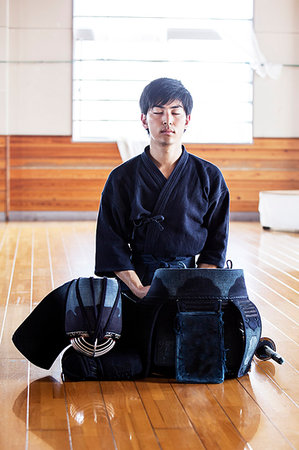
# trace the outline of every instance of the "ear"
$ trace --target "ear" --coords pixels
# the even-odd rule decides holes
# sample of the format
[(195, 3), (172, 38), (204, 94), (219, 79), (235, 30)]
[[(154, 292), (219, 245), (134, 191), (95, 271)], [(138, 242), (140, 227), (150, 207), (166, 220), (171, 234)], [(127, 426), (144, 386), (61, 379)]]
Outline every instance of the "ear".
[(146, 116), (143, 112), (141, 115), (141, 121), (143, 126), (147, 131), (148, 129), (148, 125), (147, 121)]
[(190, 115), (186, 116), (185, 126), (185, 130), (186, 130), (191, 119), (191, 115), (189, 114)]

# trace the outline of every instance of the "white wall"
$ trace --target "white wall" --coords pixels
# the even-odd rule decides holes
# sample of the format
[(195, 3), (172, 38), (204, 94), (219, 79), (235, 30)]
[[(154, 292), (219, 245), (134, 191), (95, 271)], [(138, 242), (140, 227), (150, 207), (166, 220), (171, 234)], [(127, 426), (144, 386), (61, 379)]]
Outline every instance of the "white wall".
[(8, 58), (7, 39), (8, 28), (7, 27), (7, 6), (5, 0), (0, 0), (0, 134), (7, 134), (8, 130), (7, 104), (7, 82), (8, 74), (7, 70), (8, 66), (6, 62)]
[(269, 62), (284, 64), (279, 80), (264, 79), (255, 75), (254, 84), (254, 137), (299, 137), (299, 0), (255, 0), (255, 30), (261, 50)]
[(71, 84), (72, 74), (71, 70), (72, 48), (72, 0), (0, 0), (0, 60), (10, 62), (0, 64), (0, 134), (46, 134), (71, 135)]
[[(70, 135), (72, 130), (71, 121), (71, 96), (72, 20), (72, 0), (0, 0), (0, 134), (31, 134)], [(254, 105), (254, 137), (299, 137), (299, 67), (293, 67), (299, 64), (299, 0), (255, 0), (255, 27), (261, 50), (269, 61), (285, 64), (278, 80), (265, 79), (255, 76)]]

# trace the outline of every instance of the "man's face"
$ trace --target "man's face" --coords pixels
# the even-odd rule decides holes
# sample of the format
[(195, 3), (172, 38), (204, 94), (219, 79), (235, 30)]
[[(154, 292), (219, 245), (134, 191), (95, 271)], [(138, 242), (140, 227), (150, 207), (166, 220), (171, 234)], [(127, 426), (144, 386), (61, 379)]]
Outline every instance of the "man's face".
[(153, 106), (146, 115), (144, 114), (141, 115), (141, 120), (144, 127), (149, 130), (151, 140), (161, 145), (181, 144), (183, 134), (190, 120), (190, 115), (186, 116), (182, 103), (178, 100), (175, 100), (165, 105)]

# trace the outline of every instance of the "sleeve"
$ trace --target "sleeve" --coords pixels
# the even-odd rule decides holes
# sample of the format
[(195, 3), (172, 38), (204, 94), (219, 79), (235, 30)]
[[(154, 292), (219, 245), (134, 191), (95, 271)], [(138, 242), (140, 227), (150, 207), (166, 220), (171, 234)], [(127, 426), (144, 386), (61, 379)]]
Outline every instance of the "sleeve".
[(69, 338), (66, 334), (65, 329), (65, 312), (68, 290), (71, 282), (68, 282), (49, 293), (33, 310), (13, 334), (12, 339), (14, 344), (17, 348), (29, 361), (37, 366), (48, 370), (52, 365), (63, 349), (69, 346), (70, 342)]
[(210, 199), (208, 210), (204, 218), (204, 225), (207, 230), (207, 237), (203, 248), (196, 263), (205, 263), (215, 265), (219, 268), (223, 268), (225, 263), (229, 228), (229, 192), (224, 180), (223, 177), (218, 186), (216, 194)]
[(131, 251), (129, 246), (130, 234), (130, 229), (128, 216), (129, 214), (129, 207), (121, 196), (119, 186), (123, 186), (121, 182), (114, 182), (109, 178), (104, 189), (100, 205), (97, 222), (96, 237), (95, 274), (99, 276), (115, 277), (115, 271), (130, 270), (135, 270), (131, 260)]

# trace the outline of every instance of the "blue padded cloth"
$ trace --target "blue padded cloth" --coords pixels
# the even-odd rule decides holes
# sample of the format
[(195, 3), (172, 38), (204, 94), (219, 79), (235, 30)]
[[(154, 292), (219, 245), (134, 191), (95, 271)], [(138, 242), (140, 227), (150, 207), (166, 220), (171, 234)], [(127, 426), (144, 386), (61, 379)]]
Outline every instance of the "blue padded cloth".
[(224, 381), (225, 371), (225, 354), (224, 349), (223, 326), (221, 317), (221, 313), (213, 312), (200, 311), (196, 312), (181, 312), (177, 314), (176, 362), (176, 379), (181, 382), (198, 383), (220, 383)]

